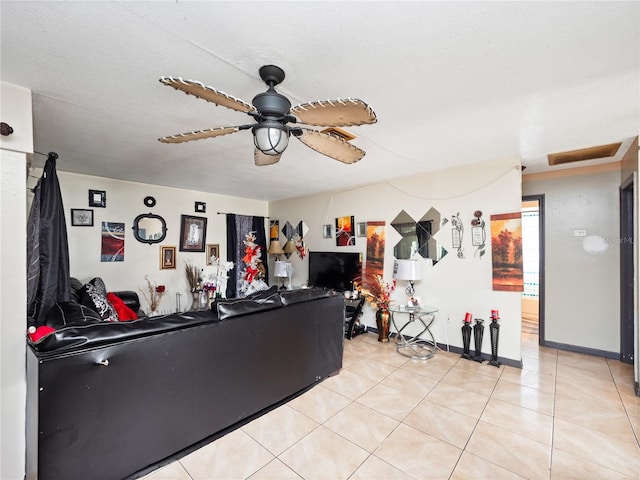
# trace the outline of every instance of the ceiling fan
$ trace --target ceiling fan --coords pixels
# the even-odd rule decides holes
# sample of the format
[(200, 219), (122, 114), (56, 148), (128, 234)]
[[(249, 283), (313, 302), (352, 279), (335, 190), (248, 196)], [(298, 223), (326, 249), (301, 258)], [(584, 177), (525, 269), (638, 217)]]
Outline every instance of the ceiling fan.
[(165, 143), (180, 143), (189, 141), (215, 137), (251, 129), (253, 134), (255, 147), (254, 156), (255, 164), (260, 166), (276, 164), (287, 147), (290, 135), (294, 136), (304, 144), (322, 154), (348, 164), (358, 162), (366, 153), (336, 135), (305, 127), (291, 124), (299, 124), (326, 127), (356, 126), (377, 123), (377, 117), (371, 107), (361, 100), (352, 98), (309, 102), (292, 107), (290, 101), (273, 88), (284, 80), (285, 74), (282, 69), (274, 65), (264, 65), (259, 70), (260, 77), (269, 86), (268, 90), (255, 96), (250, 104), (216, 89), (206, 86), (199, 82), (171, 77), (161, 77), (160, 82), (175, 89), (227, 108), (246, 113), (255, 119), (256, 123), (244, 125), (213, 128), (160, 138), (159, 141)]

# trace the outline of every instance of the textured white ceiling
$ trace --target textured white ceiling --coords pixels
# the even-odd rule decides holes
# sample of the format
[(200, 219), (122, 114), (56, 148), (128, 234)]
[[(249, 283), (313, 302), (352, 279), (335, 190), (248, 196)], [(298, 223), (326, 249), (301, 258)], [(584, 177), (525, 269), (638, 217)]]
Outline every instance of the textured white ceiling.
[[(519, 154), (531, 172), (545, 168), (546, 154), (629, 139), (640, 132), (640, 2), (364, 2), (22, 2), (0, 2), (1, 80), (33, 90), (35, 147), (38, 152), (57, 151), (60, 170), (265, 200), (286, 198)], [(353, 143), (368, 153), (358, 164), (345, 165), (315, 152), (294, 139), (277, 165), (257, 168), (253, 162), (253, 142), (249, 131), (212, 139), (168, 145), (157, 142), (158, 137), (207, 128), (250, 123), (247, 116), (183, 94), (160, 84), (158, 78), (169, 75), (197, 80), (249, 102), (266, 87), (257, 74), (260, 65), (275, 64), (285, 69), (286, 78), (278, 90), (295, 103), (352, 96), (368, 102), (378, 114), (378, 124), (347, 129), (358, 137)], [(35, 156), (34, 164), (41, 167), (45, 157)]]

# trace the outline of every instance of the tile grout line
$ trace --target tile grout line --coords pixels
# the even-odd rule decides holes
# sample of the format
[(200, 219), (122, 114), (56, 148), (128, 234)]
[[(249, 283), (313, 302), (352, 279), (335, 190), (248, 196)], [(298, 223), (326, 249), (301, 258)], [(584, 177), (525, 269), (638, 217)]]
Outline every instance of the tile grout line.
[(624, 409), (627, 420), (629, 423), (632, 432), (636, 440), (636, 442), (640, 447), (640, 439), (637, 432), (633, 427), (633, 423), (632, 423), (627, 405), (624, 401), (617, 382), (615, 376), (614, 376), (608, 361), (607, 360), (606, 364), (611, 376), (616, 389), (616, 391)]
[(554, 450), (555, 433), (556, 413), (557, 392), (558, 374), (558, 367), (559, 361), (558, 352), (556, 349), (555, 356), (555, 363), (554, 386), (553, 404), (552, 417), (551, 441), (549, 461), (548, 470), (548, 478), (551, 479), (552, 475), (552, 470)]

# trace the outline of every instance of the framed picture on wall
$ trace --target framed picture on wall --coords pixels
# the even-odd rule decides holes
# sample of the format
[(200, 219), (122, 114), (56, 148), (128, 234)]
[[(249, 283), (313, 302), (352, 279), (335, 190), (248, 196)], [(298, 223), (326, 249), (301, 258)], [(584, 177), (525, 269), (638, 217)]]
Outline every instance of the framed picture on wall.
[(181, 215), (180, 242), (180, 251), (191, 252), (205, 252), (206, 236), (207, 218), (187, 215)]
[(160, 269), (176, 269), (176, 246), (160, 246)]
[(219, 244), (207, 244), (206, 247), (206, 265), (212, 265), (213, 263), (213, 258), (219, 259)]
[(89, 207), (100, 207), (102, 208), (106, 207), (106, 191), (94, 190), (89, 189), (88, 198)]
[(94, 221), (93, 210), (89, 209), (71, 209), (71, 226), (94, 226)]
[(323, 225), (323, 238), (332, 238), (332, 227), (330, 224), (327, 224)]
[(357, 222), (356, 235), (359, 237), (366, 237), (367, 235), (367, 223), (365, 222), (359, 222), (358, 224)]

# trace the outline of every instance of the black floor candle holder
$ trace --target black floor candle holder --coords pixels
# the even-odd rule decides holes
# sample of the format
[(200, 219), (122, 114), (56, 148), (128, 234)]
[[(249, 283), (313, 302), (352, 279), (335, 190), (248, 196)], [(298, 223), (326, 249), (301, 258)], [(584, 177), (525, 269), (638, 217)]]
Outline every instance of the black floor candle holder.
[(473, 328), (475, 349), (475, 354), (472, 359), (480, 363), (485, 362), (481, 352), (484, 330), (483, 319), (475, 318), (476, 323)]
[(500, 326), (497, 321), (497, 318), (493, 318), (491, 323), (489, 327), (490, 331), (491, 345), (492, 355), (491, 359), (488, 363), (493, 366), (500, 367), (501, 363), (498, 359), (498, 346), (499, 334)]
[(462, 330), (463, 348), (463, 353), (461, 357), (468, 360), (472, 359), (470, 352), (470, 344), (472, 328), (469, 323), (470, 322), (465, 321), (461, 329)]

